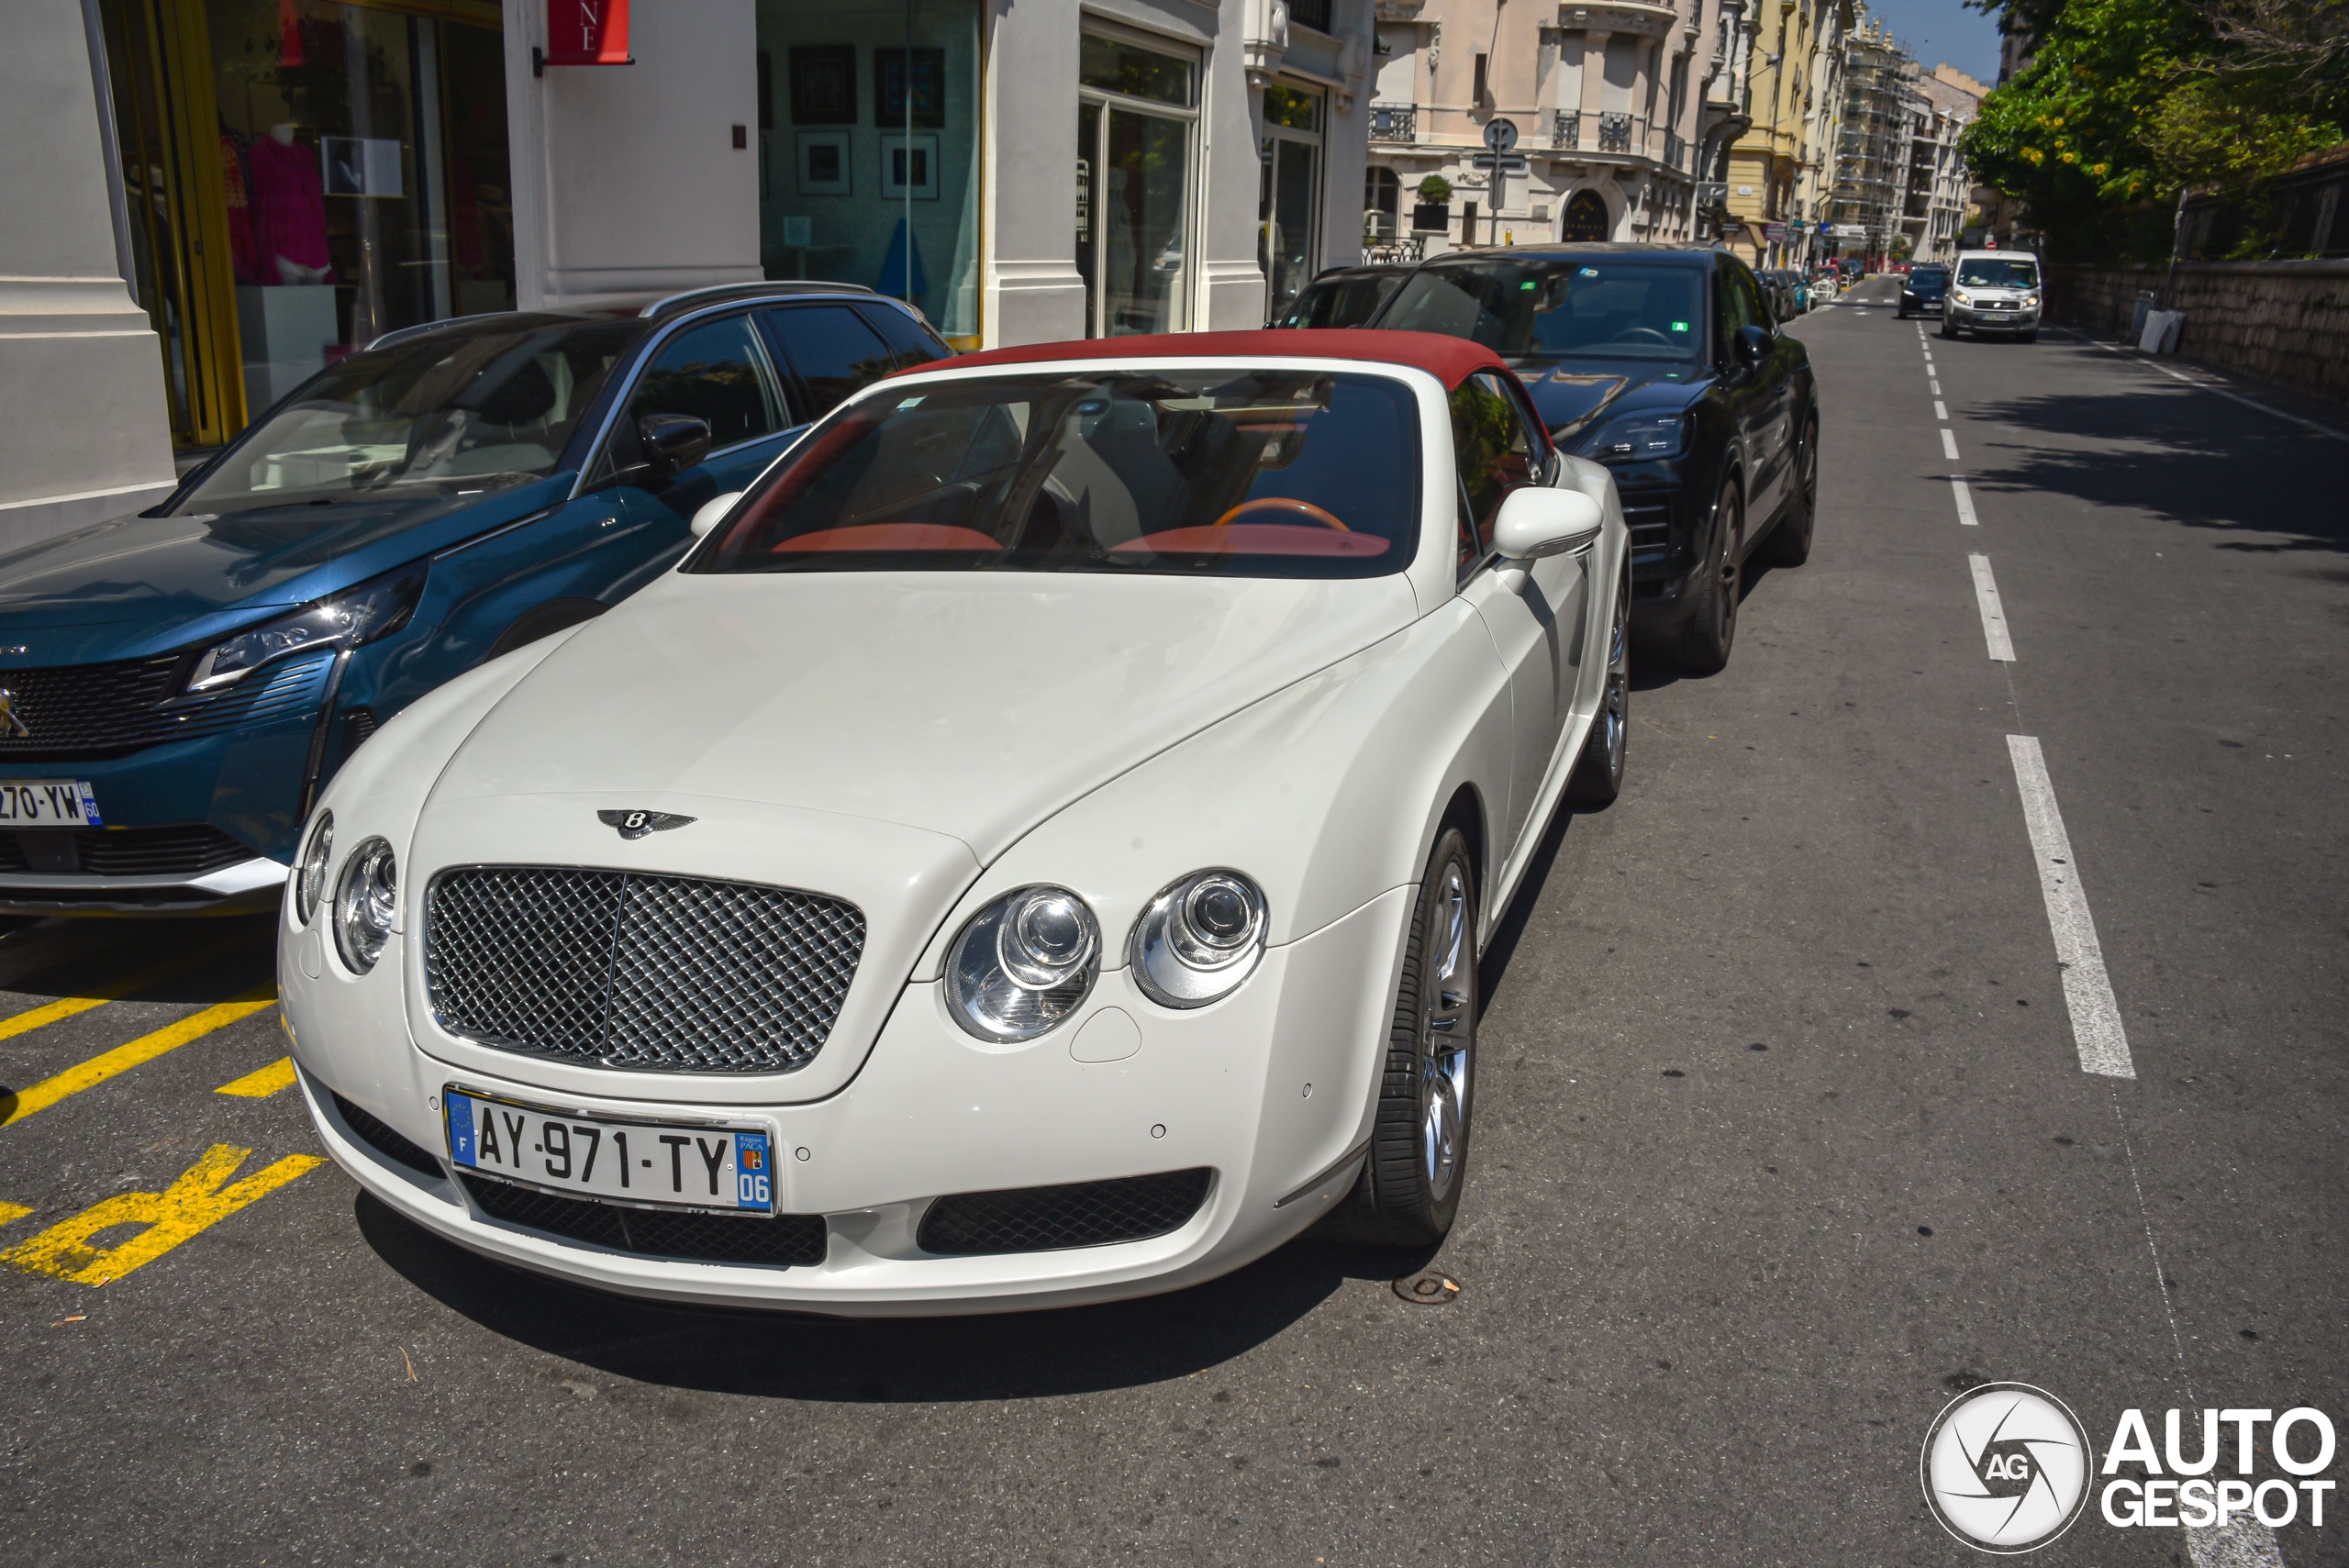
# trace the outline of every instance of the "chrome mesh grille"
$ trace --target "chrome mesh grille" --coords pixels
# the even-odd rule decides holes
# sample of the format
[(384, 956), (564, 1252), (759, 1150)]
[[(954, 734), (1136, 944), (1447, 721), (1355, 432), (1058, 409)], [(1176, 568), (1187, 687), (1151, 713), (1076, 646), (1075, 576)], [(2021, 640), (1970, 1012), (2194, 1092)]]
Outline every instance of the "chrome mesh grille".
[(496, 1048), (643, 1071), (745, 1073), (790, 1071), (812, 1060), (825, 1041), (853, 978), (866, 930), (861, 910), (841, 900), (763, 885), (584, 868), (506, 866), (462, 868), (435, 877), (427, 897), (426, 969), (433, 1016), (449, 1033)]

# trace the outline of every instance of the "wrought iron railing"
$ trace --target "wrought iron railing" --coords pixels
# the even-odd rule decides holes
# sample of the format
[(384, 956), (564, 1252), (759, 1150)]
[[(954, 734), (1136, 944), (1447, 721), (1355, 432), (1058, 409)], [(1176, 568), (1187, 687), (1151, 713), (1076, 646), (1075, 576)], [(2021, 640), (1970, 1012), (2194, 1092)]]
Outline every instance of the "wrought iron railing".
[(1411, 142), (1416, 140), (1416, 106), (1411, 105), (1385, 104), (1374, 103), (1370, 107), (1370, 139), (1377, 141)]
[(1678, 171), (1685, 168), (1687, 149), (1685, 139), (1675, 133), (1667, 132), (1664, 139), (1664, 161), (1667, 167)]
[(1290, 20), (1326, 33), (1331, 32), (1332, 0), (1289, 0), (1288, 12)]
[(1571, 149), (1579, 146), (1581, 117), (1579, 110), (1553, 109), (1552, 114), (1552, 129), (1551, 145), (1554, 148)]
[(1626, 153), (1631, 150), (1632, 117), (1626, 113), (1601, 112), (1598, 118), (1598, 151)]

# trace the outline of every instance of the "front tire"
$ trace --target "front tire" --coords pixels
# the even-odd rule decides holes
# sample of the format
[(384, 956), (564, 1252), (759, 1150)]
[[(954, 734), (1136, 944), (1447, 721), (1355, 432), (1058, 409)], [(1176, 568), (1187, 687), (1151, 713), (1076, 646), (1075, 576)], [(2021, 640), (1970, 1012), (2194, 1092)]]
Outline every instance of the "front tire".
[(1954, 339), (1957, 335), (1956, 328), (1945, 316), (1939, 328), (1939, 336), (1945, 339)]
[(1628, 735), (1629, 607), (1631, 585), (1627, 572), (1619, 583), (1609, 642), (1609, 662), (1604, 692), (1588, 737), (1569, 780), (1566, 795), (1572, 807), (1586, 810), (1604, 808), (1619, 796), (1625, 773)]
[(1478, 909), (1474, 864), (1464, 833), (1453, 827), (1438, 836), (1415, 904), (1395, 1008), (1368, 1159), (1349, 1202), (1347, 1228), (1359, 1240), (1397, 1247), (1423, 1248), (1441, 1242), (1453, 1223), (1467, 1174), (1477, 1010), (1476, 938)]
[(1691, 620), (1682, 636), (1677, 662), (1683, 669), (1695, 673), (1714, 673), (1726, 667), (1733, 644), (1737, 621), (1743, 528), (1743, 499), (1733, 480), (1725, 484), (1715, 508), (1717, 519), (1714, 550), (1701, 573)]

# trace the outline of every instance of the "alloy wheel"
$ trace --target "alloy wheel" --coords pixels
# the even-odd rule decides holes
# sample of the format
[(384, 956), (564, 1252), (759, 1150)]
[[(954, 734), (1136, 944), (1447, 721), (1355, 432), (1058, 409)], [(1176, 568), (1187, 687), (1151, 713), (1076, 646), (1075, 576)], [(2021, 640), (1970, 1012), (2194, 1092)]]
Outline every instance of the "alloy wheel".
[(1419, 1083), (1421, 1162), (1431, 1197), (1440, 1203), (1449, 1193), (1458, 1171), (1467, 1112), (1473, 1020), (1465, 1012), (1473, 991), (1464, 968), (1474, 962), (1474, 944), (1467, 928), (1466, 869), (1455, 860), (1446, 865), (1436, 897), (1431, 901), (1422, 947), (1427, 963)]

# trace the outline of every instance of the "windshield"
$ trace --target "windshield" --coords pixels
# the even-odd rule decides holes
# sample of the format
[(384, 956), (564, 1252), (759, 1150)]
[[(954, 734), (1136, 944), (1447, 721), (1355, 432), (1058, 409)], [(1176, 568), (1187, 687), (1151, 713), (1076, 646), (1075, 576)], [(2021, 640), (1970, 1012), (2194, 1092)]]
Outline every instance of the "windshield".
[(1913, 268), (1909, 275), (1912, 283), (1940, 283), (1945, 280), (1947, 273), (1946, 269), (1939, 266)]
[(1961, 285), (1993, 288), (2034, 288), (2039, 284), (2035, 262), (2022, 260), (1995, 259), (1976, 259), (1960, 261), (1956, 282)]
[(353, 356), (324, 373), (271, 417), (179, 506), (182, 512), (222, 513), (263, 506), (389, 494), (406, 495), (485, 493), (551, 474), (579, 417), (643, 325), (636, 320), (438, 331)]
[(848, 405), (810, 432), (685, 569), (696, 572), (907, 571), (1122, 572), (1317, 578), (1373, 576), (1402, 570), (1416, 550), (1419, 501), (1416, 401), (1401, 382), (1367, 374), (1208, 369), (1170, 374), (1108, 372), (971, 378)]
[(1488, 260), (1423, 267), (1410, 275), (1376, 325), (1383, 328), (1428, 331), (1471, 339), (1504, 355), (1576, 359), (1688, 361), (1703, 353), (1704, 273), (1695, 267), (1596, 256), (1551, 261)]

